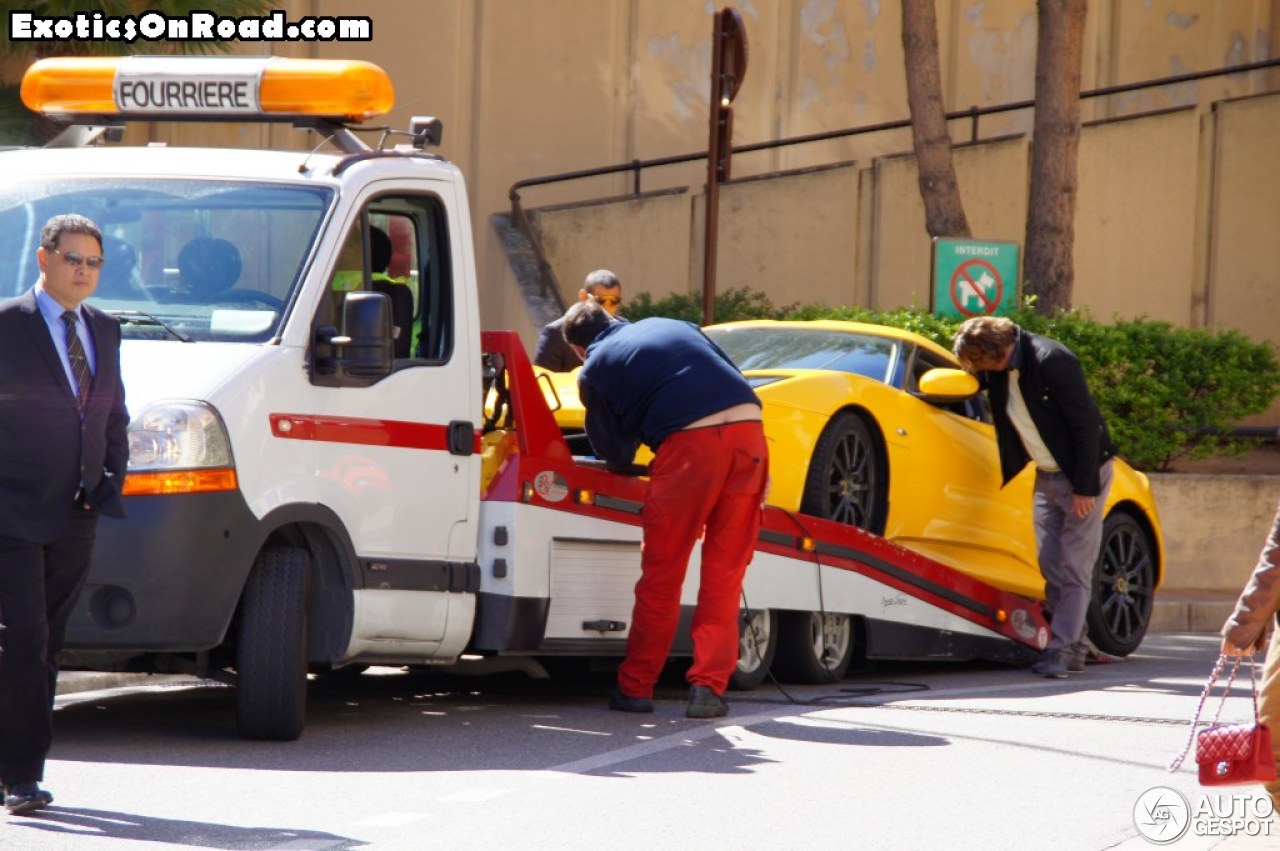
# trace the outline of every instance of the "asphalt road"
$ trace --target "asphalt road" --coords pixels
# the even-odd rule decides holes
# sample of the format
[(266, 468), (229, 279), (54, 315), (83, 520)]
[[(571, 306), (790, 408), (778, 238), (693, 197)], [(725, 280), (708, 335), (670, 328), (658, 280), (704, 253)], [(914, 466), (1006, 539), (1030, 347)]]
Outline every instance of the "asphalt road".
[[(1149, 848), (1135, 821), (1135, 807), (1153, 787), (1168, 786), (1196, 809), (1208, 800), (1188, 764), (1175, 775), (1164, 768), (1179, 750), (1217, 646), (1212, 635), (1159, 635), (1126, 661), (1094, 666), (1068, 680), (1045, 680), (1022, 670), (990, 665), (896, 665), (851, 675), (838, 684), (731, 695), (731, 715), (715, 721), (686, 721), (679, 672), (662, 686), (655, 715), (625, 715), (604, 709), (609, 676), (560, 676), (543, 681), (510, 674), (474, 678), (410, 672), (313, 683), (305, 736), (296, 743), (243, 742), (234, 737), (233, 692), (221, 686), (174, 684), (64, 695), (56, 715), (57, 741), (45, 784), (58, 796), (53, 808), (38, 817), (10, 817), (0, 827), (0, 849), (153, 849), (166, 846), (220, 849), (831, 849), (835, 848), (1062, 849)], [(1167, 848), (1280, 848), (1280, 824), (1257, 818), (1263, 796), (1251, 787), (1213, 804), (1235, 808), (1242, 820), (1232, 839), (1188, 834)], [(1223, 717), (1246, 718), (1249, 702), (1233, 697)], [(1273, 830), (1278, 838), (1248, 838), (1249, 831)], [(1168, 829), (1144, 816), (1149, 830)]]

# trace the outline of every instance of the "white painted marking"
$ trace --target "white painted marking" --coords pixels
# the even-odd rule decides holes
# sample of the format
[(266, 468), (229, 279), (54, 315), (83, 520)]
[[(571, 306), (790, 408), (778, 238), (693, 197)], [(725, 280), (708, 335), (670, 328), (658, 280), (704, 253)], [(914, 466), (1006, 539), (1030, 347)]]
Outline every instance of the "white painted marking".
[(532, 729), (578, 733), (582, 734), (608, 737), (614, 734), (606, 732), (554, 726), (538, 724), (533, 724)]

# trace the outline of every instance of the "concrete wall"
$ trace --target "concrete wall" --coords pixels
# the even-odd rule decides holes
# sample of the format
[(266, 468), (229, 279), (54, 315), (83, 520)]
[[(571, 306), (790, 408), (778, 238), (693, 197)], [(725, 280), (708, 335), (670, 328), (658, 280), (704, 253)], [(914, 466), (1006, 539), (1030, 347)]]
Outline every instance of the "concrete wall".
[[(514, 328), (525, 322), (519, 299), (510, 298), (500, 244), (481, 235), (490, 215), (508, 209), (507, 188), (522, 178), (705, 149), (711, 13), (725, 4), (682, 0), (286, 0), (277, 4), (293, 21), (307, 15), (369, 15), (374, 25), (370, 43), (271, 44), (268, 49), (281, 55), (364, 58), (387, 67), (397, 91), (397, 105), (384, 123), (403, 128), (412, 114), (437, 114), (446, 126), (441, 152), (466, 172), (478, 237), (485, 326)], [(738, 145), (907, 117), (898, 4), (847, 0), (740, 0), (750, 44), (750, 68), (735, 107), (735, 138)], [(1272, 56), (1277, 0), (1095, 0), (1088, 5), (1082, 85), (1091, 88)], [(1031, 98), (1035, 53), (1035, 0), (937, 0), (944, 98), (950, 110)], [(735, 177), (845, 162), (863, 164), (910, 149), (907, 131), (895, 131), (734, 157)], [(1091, 101), (1085, 105), (1085, 120), (1131, 114), (1134, 110), (1195, 105), (1267, 89), (1267, 75), (1255, 73)], [(838, 287), (861, 300), (874, 283), (896, 303), (909, 298), (916, 286), (913, 269), (898, 269), (895, 244), (868, 239), (865, 227), (858, 232), (861, 276)], [(155, 130), (156, 139), (308, 147), (317, 141), (286, 127), (218, 129), (177, 126)], [(630, 190), (626, 178), (614, 177), (528, 190), (525, 204), (534, 208), (613, 196)], [(1021, 227), (1004, 225), (1025, 205), (1016, 163), (1004, 166), (1015, 183), (989, 221), (971, 208), (977, 234), (989, 227), (1019, 239)], [(702, 185), (701, 163), (658, 170), (645, 176), (644, 190)], [(1024, 111), (983, 119), (982, 138), (1028, 133), (1032, 114)], [(664, 266), (631, 273), (639, 281), (665, 278)], [(25, 60), (6, 59), (0, 69), (15, 81)], [(952, 125), (957, 143), (969, 139), (969, 121)], [(856, 201), (865, 213), (873, 193), (866, 190)], [(239, 45), (242, 53), (262, 53), (262, 44)], [(868, 276), (865, 270), (879, 263), (885, 273)], [(781, 300), (806, 300), (804, 291)]]
[(1166, 540), (1167, 569), (1165, 587), (1171, 590), (1201, 590), (1237, 595), (1251, 574), (1275, 513), (1279, 493), (1276, 476), (1222, 475), (1162, 473), (1150, 475)]
[[(748, 287), (762, 292), (778, 305), (798, 302), (855, 303), (862, 294), (855, 272), (858, 264), (857, 235), (860, 227), (858, 170), (850, 164), (782, 175), (774, 179), (750, 180), (726, 186), (721, 192), (717, 262), (718, 290)], [(705, 198), (699, 194), (695, 204), (693, 262), (687, 290), (700, 293), (704, 262)]]
[[(1197, 275), (1196, 246), (1206, 244), (1198, 225), (1197, 181), (1200, 175), (1199, 118), (1195, 109), (1182, 109), (1146, 117), (1108, 122), (1083, 128), (1079, 151), (1074, 260), (1075, 269), (1074, 304), (1087, 305), (1098, 319), (1146, 316), (1183, 325), (1198, 324), (1193, 305)], [(1267, 164), (1255, 159), (1255, 167)]]
[(1280, 138), (1280, 95), (1220, 103), (1215, 110), (1216, 126), (1211, 163), (1211, 217), (1208, 248), (1207, 319), (1211, 324), (1235, 327), (1252, 337), (1280, 342), (1280, 228), (1280, 168), (1275, 151), (1276, 139)]
[[(1252, 338), (1280, 344), (1280, 239), (1280, 164), (1270, 142), (1280, 136), (1280, 95), (1261, 95), (1221, 102), (1206, 112), (1190, 107), (1093, 123), (1082, 128), (1078, 167), (1074, 303), (1101, 319), (1148, 317), (1186, 326), (1239, 329)], [(769, 175), (728, 184), (722, 188), (718, 288), (746, 287), (766, 293), (777, 306), (803, 301), (887, 308), (931, 306), (931, 243), (926, 230), (914, 154), (902, 153), (823, 170)], [(660, 297), (671, 292), (701, 292), (703, 209), (701, 192), (691, 186), (690, 207), (667, 208), (668, 220), (649, 201), (624, 197), (577, 208), (562, 205), (540, 228), (566, 298), (574, 298), (583, 270), (611, 263), (610, 257), (637, 259), (637, 240), (647, 248), (651, 234), (661, 234), (665, 251), (628, 269), (627, 288)], [(1027, 207), (1029, 139), (1016, 136), (955, 147), (954, 161), (970, 228), (976, 238), (1023, 242)], [(617, 226), (609, 208), (635, 205), (648, 208), (646, 227)], [(671, 278), (673, 250), (689, 260), (685, 281)], [(1250, 424), (1280, 424), (1280, 401)], [(560, 234), (561, 223), (592, 236), (574, 241)], [(663, 269), (656, 277), (643, 263)]]
[[(874, 220), (870, 223), (873, 256), (866, 289), (872, 296), (863, 304), (887, 309), (912, 306), (926, 308), (931, 304), (931, 259), (932, 243), (925, 226), (925, 215), (914, 154), (901, 154), (877, 159), (872, 166)], [(958, 182), (971, 231), (978, 239), (1021, 241), (1026, 219), (1026, 188), (1029, 152), (1024, 136), (955, 148), (953, 155)]]
[[(1256, 339), (1280, 342), (1280, 287), (1271, 286), (1280, 263), (1280, 242), (1266, 236), (1280, 231), (1280, 165), (1266, 144), (1280, 132), (1280, 96), (1263, 96), (1224, 103), (1205, 115), (1190, 107), (1084, 126), (1079, 153), (1075, 253), (1075, 302), (1103, 320), (1146, 316), (1178, 324), (1237, 327)], [(881, 307), (931, 305), (931, 243), (926, 230), (914, 154), (880, 156), (864, 169), (853, 163), (799, 174), (787, 173), (731, 183), (722, 188), (718, 283), (721, 289), (744, 286), (765, 292), (777, 304), (813, 301)], [(626, 197), (541, 212), (539, 229), (566, 299), (574, 296), (583, 271), (618, 260), (628, 266), (627, 288), (654, 294), (701, 291), (703, 210), (699, 193), (675, 206)], [(967, 216), (975, 238), (1023, 242), (1027, 207), (1029, 139), (1018, 136), (956, 147), (954, 159)], [(610, 209), (645, 209), (646, 225), (638, 228)], [(673, 279), (672, 251), (689, 257), (685, 281)], [(655, 235), (661, 235), (663, 252), (646, 258)]]
[(543, 209), (533, 215), (548, 261), (554, 267), (566, 305), (575, 301), (585, 275), (598, 268), (607, 267), (616, 273), (624, 285), (624, 293), (644, 291), (664, 295), (686, 289), (693, 263), (693, 205), (688, 192), (666, 192), (593, 204)]

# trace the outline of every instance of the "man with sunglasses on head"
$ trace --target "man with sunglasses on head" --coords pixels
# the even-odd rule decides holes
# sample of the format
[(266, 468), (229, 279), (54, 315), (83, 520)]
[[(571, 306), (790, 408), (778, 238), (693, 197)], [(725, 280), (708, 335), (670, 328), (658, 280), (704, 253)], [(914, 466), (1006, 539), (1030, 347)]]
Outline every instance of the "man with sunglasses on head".
[(4, 807), (13, 814), (46, 808), (54, 798), (39, 786), (52, 740), (52, 705), (57, 679), (57, 659), (68, 621), (88, 572), (99, 513), (123, 518), (121, 488), (126, 471), (128, 419), (120, 370), (120, 326), (113, 317), (83, 302), (95, 292), (103, 263), (102, 234), (94, 223), (81, 215), (58, 215), (46, 222), (36, 254), (40, 275), (32, 290), (0, 303), (0, 624), (0, 780), (4, 788)]
[[(556, 372), (568, 372), (582, 365), (582, 360), (565, 341), (563, 335), (563, 316), (548, 324), (542, 329), (533, 359), (534, 365)], [(610, 316), (620, 321), (627, 321), (617, 315), (622, 300), (620, 279), (609, 269), (599, 269), (587, 275), (579, 292), (579, 302), (591, 298), (603, 306)]]

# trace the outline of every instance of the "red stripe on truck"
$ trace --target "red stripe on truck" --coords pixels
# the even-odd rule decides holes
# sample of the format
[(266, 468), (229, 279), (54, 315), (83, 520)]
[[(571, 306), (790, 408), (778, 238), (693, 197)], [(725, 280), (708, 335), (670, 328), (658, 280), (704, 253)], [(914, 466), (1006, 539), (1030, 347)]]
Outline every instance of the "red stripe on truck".
[[(447, 425), (379, 419), (354, 418), (276, 413), (269, 415), (273, 435), (277, 438), (375, 446), (444, 451), (449, 450)], [(481, 450), (480, 434), (476, 433), (473, 438), (473, 451), (478, 454)]]

